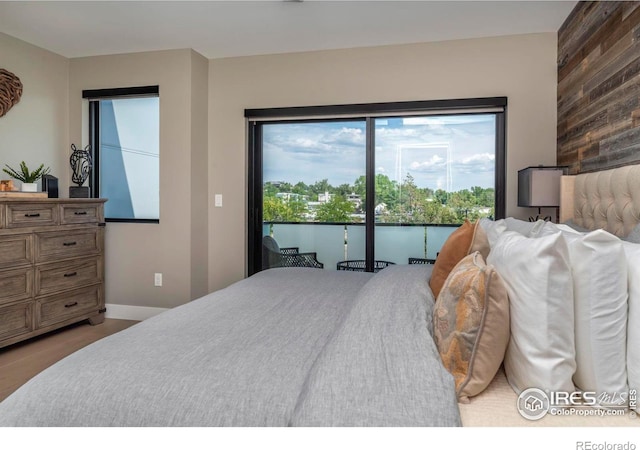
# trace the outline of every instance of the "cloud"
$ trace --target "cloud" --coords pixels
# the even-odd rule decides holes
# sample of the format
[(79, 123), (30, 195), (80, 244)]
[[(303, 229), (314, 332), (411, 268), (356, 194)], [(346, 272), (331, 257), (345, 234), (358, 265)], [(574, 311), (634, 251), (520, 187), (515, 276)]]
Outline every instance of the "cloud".
[(305, 154), (320, 158), (324, 156), (335, 158), (335, 154), (358, 153), (364, 155), (366, 138), (362, 129), (353, 127), (342, 127), (338, 129), (334, 126), (330, 125), (307, 124), (303, 125), (293, 124), (276, 124), (265, 127), (264, 138), (264, 146), (265, 152), (281, 152), (300, 155), (303, 159)]
[(285, 142), (282, 148), (283, 151), (291, 153), (302, 153), (321, 154), (333, 151), (332, 147), (324, 143), (308, 138), (295, 138), (288, 142)]
[(414, 161), (409, 164), (409, 169), (412, 171), (424, 173), (433, 173), (440, 172), (446, 169), (446, 160), (437, 154), (433, 154), (429, 160), (422, 162)]
[(336, 133), (332, 133), (328, 134), (323, 137), (323, 142), (329, 145), (356, 146), (364, 152), (366, 140), (364, 130), (359, 128), (351, 128), (343, 127)]
[(425, 131), (414, 127), (398, 128), (385, 128), (376, 128), (376, 137), (380, 142), (388, 140), (392, 141), (395, 140), (403, 140), (409, 138), (419, 138), (423, 135), (419, 131)]
[(463, 173), (492, 172), (495, 170), (495, 154), (487, 153), (478, 153), (470, 156), (453, 162), (453, 169)]
[(480, 154), (475, 154), (469, 157), (462, 159), (462, 164), (474, 164), (478, 162), (493, 162), (495, 159), (495, 154), (487, 153), (478, 153)]

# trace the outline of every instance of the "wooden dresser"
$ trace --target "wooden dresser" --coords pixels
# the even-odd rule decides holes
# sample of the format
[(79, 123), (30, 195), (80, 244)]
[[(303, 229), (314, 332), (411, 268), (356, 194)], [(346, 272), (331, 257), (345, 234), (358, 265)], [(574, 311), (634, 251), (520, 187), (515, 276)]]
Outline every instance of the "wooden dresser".
[(72, 323), (88, 319), (92, 325), (104, 321), (105, 306), (104, 291), (104, 199), (30, 199), (0, 198), (0, 348)]

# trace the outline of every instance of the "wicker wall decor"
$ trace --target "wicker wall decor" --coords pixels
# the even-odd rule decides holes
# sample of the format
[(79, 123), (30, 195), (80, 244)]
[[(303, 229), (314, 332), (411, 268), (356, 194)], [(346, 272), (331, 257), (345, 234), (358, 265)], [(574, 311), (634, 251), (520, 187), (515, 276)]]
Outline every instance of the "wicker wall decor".
[(4, 116), (15, 104), (19, 102), (23, 91), (23, 86), (19, 78), (9, 71), (0, 68), (0, 117)]

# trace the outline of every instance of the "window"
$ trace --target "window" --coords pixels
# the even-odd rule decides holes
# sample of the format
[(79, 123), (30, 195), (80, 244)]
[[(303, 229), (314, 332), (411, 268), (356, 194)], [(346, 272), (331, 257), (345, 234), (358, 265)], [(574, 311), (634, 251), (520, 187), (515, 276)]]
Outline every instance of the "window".
[(159, 161), (160, 157), (159, 138), (159, 90), (157, 86), (84, 91), (83, 98), (89, 99), (90, 125), (90, 138), (93, 150), (94, 168), (90, 184), (93, 197), (103, 197), (109, 199), (105, 206), (105, 217), (107, 221), (147, 222), (159, 223)]
[(504, 218), (505, 138), (506, 98), (501, 98), (383, 104), (248, 110), (250, 163), (249, 172), (249, 272), (254, 273), (264, 267), (262, 240), (264, 236), (271, 236), (280, 248), (296, 247), (299, 253), (313, 252), (326, 269), (356, 268), (371, 271), (389, 264), (403, 264), (433, 260), (450, 233), (466, 219), (475, 220), (481, 217)]

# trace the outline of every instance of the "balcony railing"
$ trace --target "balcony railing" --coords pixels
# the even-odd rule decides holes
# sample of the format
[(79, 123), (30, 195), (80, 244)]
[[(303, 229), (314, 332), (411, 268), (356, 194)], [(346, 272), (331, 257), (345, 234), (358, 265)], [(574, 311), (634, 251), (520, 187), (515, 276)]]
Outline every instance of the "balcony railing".
[[(365, 225), (361, 223), (275, 222), (263, 222), (263, 235), (270, 235), (275, 239), (280, 247), (298, 247), (301, 252), (316, 252), (318, 261), (322, 262), (326, 270), (335, 270), (337, 262), (349, 260), (365, 260)], [(449, 235), (460, 225), (377, 223), (375, 230), (375, 260), (391, 261), (396, 264), (407, 264), (410, 258), (434, 259)]]

